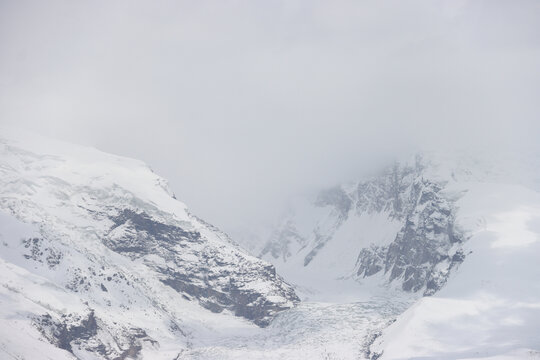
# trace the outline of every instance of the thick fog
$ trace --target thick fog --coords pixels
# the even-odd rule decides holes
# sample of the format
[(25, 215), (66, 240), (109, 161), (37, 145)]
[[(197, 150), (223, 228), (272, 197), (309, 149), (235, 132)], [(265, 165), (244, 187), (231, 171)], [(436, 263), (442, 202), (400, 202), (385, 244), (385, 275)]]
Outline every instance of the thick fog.
[(537, 146), (540, 129), (540, 1), (525, 1), (432, 1), (78, 1), (0, 0), (0, 121), (2, 125), (27, 128), (43, 134), (146, 161), (158, 173), (169, 179), (174, 192), (197, 214), (229, 231), (275, 216), (289, 195), (355, 178), (382, 161), (420, 148), (512, 149)]

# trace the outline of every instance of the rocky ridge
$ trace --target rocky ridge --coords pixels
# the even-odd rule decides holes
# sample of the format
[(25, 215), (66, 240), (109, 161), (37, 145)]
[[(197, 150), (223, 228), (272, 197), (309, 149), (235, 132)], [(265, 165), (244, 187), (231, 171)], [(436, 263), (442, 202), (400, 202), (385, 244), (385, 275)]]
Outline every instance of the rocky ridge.
[[(313, 207), (326, 210), (312, 220), (309, 226), (300, 231), (294, 216), (287, 218), (274, 233), (261, 252), (261, 256), (271, 261), (285, 263), (296, 256), (301, 256), (303, 265), (309, 271), (310, 265), (325, 247), (335, 246), (333, 237), (342, 236), (340, 229), (356, 218), (378, 215), (385, 219), (383, 225), (397, 229), (390, 241), (366, 238), (357, 246), (358, 250), (355, 264), (349, 264), (349, 269), (339, 275), (361, 279), (383, 273), (388, 283), (399, 283), (403, 290), (409, 292), (422, 291), (424, 295), (431, 295), (443, 286), (452, 268), (462, 262), (465, 255), (460, 249), (465, 237), (454, 223), (455, 213), (454, 198), (444, 192), (447, 180), (431, 176), (431, 163), (419, 155), (411, 163), (395, 164), (381, 173), (353, 185), (339, 186), (321, 191), (313, 202)], [(369, 226), (369, 221), (351, 233), (347, 234), (349, 243), (354, 243), (356, 238), (360, 239)]]

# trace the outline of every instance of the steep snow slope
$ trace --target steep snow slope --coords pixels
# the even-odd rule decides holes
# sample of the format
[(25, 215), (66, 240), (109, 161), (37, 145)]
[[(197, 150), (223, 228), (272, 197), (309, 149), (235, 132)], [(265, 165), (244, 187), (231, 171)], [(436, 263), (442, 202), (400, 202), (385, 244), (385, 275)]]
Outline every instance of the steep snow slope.
[[(57, 356), (57, 349), (47, 353), (50, 358), (70, 358), (69, 352), (80, 358), (122, 358), (146, 355), (150, 358), (173, 358), (184, 348), (192, 346), (193, 338), (205, 338), (208, 329), (249, 326), (231, 315), (243, 317), (265, 327), (278, 312), (292, 307), (297, 300), (294, 290), (277, 276), (272, 266), (243, 252), (223, 233), (189, 213), (184, 204), (175, 199), (165, 181), (140, 162), (29, 135), (11, 134), (10, 139), (0, 138), (0, 232), (2, 319), (0, 349), (12, 356), (25, 356), (30, 349), (51, 348), (44, 343), (28, 341), (32, 339), (44, 339), (66, 351)], [(26, 333), (29, 346), (18, 346)], [(19, 328), (21, 332), (6, 330)]]

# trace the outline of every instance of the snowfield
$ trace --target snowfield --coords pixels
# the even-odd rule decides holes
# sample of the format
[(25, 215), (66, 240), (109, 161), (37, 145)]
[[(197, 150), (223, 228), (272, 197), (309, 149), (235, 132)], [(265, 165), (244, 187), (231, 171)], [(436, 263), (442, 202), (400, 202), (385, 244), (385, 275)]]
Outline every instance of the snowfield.
[(0, 134), (0, 359), (371, 359), (540, 359), (540, 185), (537, 161), (503, 162), (430, 154), (397, 164), (362, 181), (324, 190), (314, 198), (301, 200), (266, 241), (250, 246), (264, 261), (240, 248), (227, 235), (190, 213), (186, 205), (176, 199), (166, 182), (141, 162), (27, 134)]

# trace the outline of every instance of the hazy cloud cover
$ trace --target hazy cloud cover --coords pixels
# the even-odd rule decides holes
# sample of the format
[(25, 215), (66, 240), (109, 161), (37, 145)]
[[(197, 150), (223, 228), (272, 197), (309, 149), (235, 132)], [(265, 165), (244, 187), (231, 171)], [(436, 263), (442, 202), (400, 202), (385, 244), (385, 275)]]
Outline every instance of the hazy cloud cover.
[(408, 151), (426, 147), (507, 148), (537, 145), (540, 132), (540, 4), (537, 0), (499, 1), (351, 1), (343, 0), (331, 1), (50, 1), (0, 0), (0, 122), (4, 125), (22, 127), (73, 142), (87, 144), (109, 152), (142, 159), (170, 181), (175, 192), (196, 213), (227, 230), (276, 214), (283, 198), (293, 193), (354, 178), (377, 162)]

